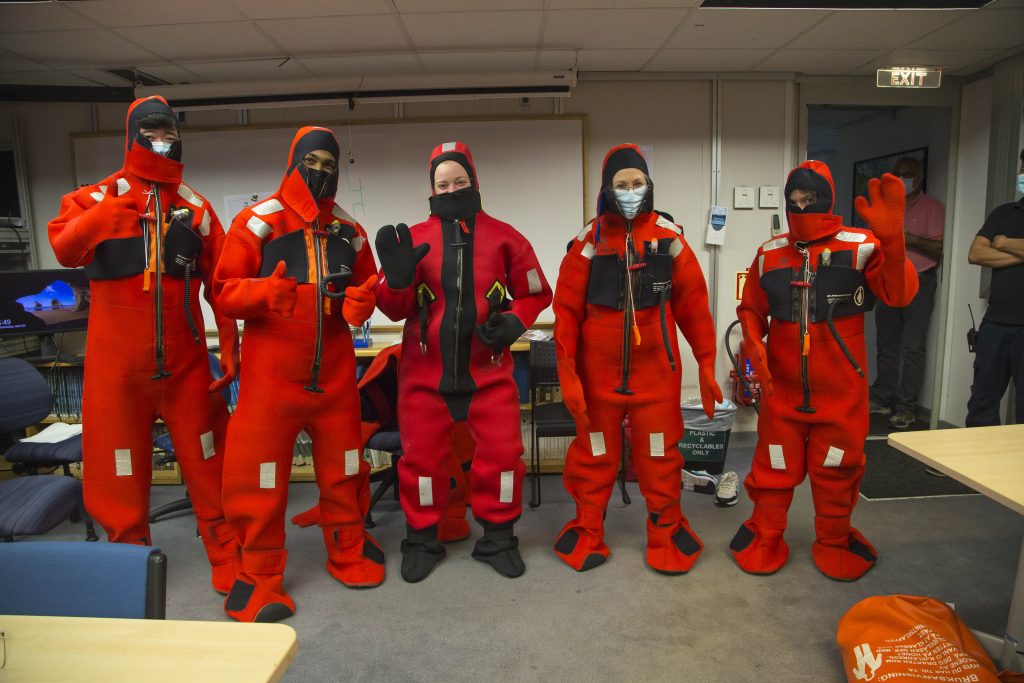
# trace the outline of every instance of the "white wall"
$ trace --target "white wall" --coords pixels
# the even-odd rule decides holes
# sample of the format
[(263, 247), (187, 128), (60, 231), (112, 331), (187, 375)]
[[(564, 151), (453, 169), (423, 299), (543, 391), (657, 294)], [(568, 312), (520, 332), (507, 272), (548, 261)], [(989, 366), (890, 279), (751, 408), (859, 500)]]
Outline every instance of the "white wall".
[(942, 380), (943, 406), (941, 419), (958, 426), (964, 426), (973, 373), (973, 355), (967, 351), (965, 335), (971, 324), (968, 304), (973, 309), (975, 320), (979, 325), (987, 304), (979, 295), (982, 268), (968, 264), (966, 257), (970, 245), (985, 219), (989, 161), (989, 143), (992, 107), (992, 78), (987, 78), (967, 84), (963, 89), (958, 157), (956, 161), (956, 198), (950, 247), (956, 256), (945, 265), (950, 284), (949, 319), (945, 331), (947, 342), (944, 365), (946, 369)]

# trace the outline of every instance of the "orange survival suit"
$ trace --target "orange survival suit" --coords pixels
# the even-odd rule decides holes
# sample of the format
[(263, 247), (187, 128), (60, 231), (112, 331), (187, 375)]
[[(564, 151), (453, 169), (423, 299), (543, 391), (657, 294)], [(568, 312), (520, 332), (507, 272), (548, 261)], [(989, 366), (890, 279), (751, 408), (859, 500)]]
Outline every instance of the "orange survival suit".
[[(737, 311), (752, 364), (761, 378), (762, 394), (758, 424), (758, 438), (751, 471), (744, 484), (754, 506), (753, 514), (740, 528), (729, 546), (739, 566), (751, 574), (772, 574), (783, 566), (789, 555), (783, 536), (794, 488), (808, 475), (814, 503), (816, 540), (811, 551), (816, 566), (830, 578), (849, 581), (858, 579), (876, 563), (877, 551), (850, 522), (865, 465), (864, 444), (868, 429), (868, 388), (863, 319), (876, 297), (891, 307), (905, 306), (917, 292), (917, 276), (906, 255), (902, 231), (904, 198), (902, 183), (891, 174), (869, 181), (870, 204), (859, 196), (855, 206), (871, 229), (844, 227), (839, 216), (833, 215), (835, 191), (830, 169), (820, 161), (805, 161), (789, 174), (784, 195), (788, 199), (795, 189), (816, 191), (818, 201), (801, 210), (789, 204), (787, 211), (790, 232), (761, 245), (751, 266)], [(767, 349), (762, 341), (767, 333)]]
[(453, 425), (465, 421), (477, 445), (470, 476), (472, 512), (485, 529), (472, 554), (507, 577), (517, 577), (525, 571), (512, 528), (522, 511), (523, 449), (520, 428), (519, 393), (513, 377), (513, 361), (508, 348), (551, 302), (551, 291), (529, 242), (511, 226), (493, 218), (481, 209), (477, 176), (469, 149), (460, 141), (437, 145), (430, 158), (430, 186), (440, 163), (453, 160), (467, 172), (471, 185), (457, 192), (430, 196), (431, 217), (415, 226), (384, 226), (375, 236), (382, 269), (377, 291), (378, 307), (393, 321), (405, 320), (399, 378), (399, 411), (404, 455), (399, 462), (400, 499), (407, 518), (407, 537), (403, 543), (402, 577), (409, 582), (422, 581), (446, 554), (437, 537), (438, 525), (447, 510)]
[(597, 218), (580, 232), (562, 261), (554, 297), (556, 353), (563, 397), (577, 424), (577, 435), (567, 451), (563, 482), (576, 502), (576, 517), (562, 529), (555, 544), (556, 555), (579, 572), (602, 564), (611, 553), (604, 541), (604, 515), (622, 456), (622, 422), (628, 414), (632, 423), (632, 450), (640, 486), (648, 507), (646, 562), (651, 568), (668, 575), (688, 572), (702, 550), (702, 543), (689, 527), (680, 505), (682, 457), (676, 445), (684, 433), (680, 407), (681, 375), (676, 327), (682, 331), (698, 362), (700, 390), (705, 411), (713, 415), (715, 402), (723, 399), (714, 377), (716, 347), (714, 327), (708, 304), (706, 283), (699, 265), (679, 226), (653, 209), (653, 186), (648, 178), (647, 193), (634, 218), (626, 219), (612, 191), (612, 179), (619, 170), (633, 168), (648, 174), (646, 163), (636, 145), (620, 145), (609, 151), (604, 160)]
[[(238, 566), (238, 545), (223, 518), (220, 494), (227, 409), (219, 390), (237, 374), (238, 337), (235, 322), (225, 317), (211, 294), (211, 276), (226, 236), (208, 201), (182, 182), (181, 141), (174, 142), (166, 156), (156, 153), (139, 126), (147, 118), (146, 128), (177, 127), (173, 111), (162, 97), (150, 97), (133, 101), (126, 118), (126, 148), (123, 168), (99, 183), (84, 186), (63, 197), (60, 214), (49, 223), (49, 239), (59, 262), (66, 267), (84, 266), (90, 281), (91, 302), (87, 340), (83, 400), (83, 484), (87, 510), (105, 529), (111, 542), (152, 544), (148, 520), (153, 450), (151, 429), (155, 418), (163, 418), (171, 434), (177, 461), (189, 490), (202, 539), (213, 570), (212, 584), (219, 592), (228, 592)], [(211, 386), (204, 322), (199, 304), (199, 280), (214, 310), (221, 343), (224, 377)], [(156, 217), (160, 217), (160, 236), (156, 231)], [(164, 123), (149, 126), (154, 117)]]
[(372, 314), (376, 265), (362, 228), (334, 202), (338, 172), (309, 169), (303, 159), (315, 151), (324, 149), (338, 159), (338, 145), (330, 129), (304, 126), (292, 142), (286, 174), (277, 192), (235, 216), (214, 276), (214, 289), (225, 310), (245, 323), (239, 402), (230, 424), (224, 478), (224, 511), (242, 547), (241, 571), (224, 605), (228, 615), (242, 621), (275, 621), (295, 613), (294, 600), (282, 590), (286, 559), (284, 519), (294, 441), (301, 429), (312, 437), (314, 466), (320, 493), (321, 528), (327, 551), (327, 572), (349, 587), (377, 586), (384, 580), (384, 556), (378, 545), (362, 528), (368, 504), (369, 465), (362, 460), (359, 398), (356, 387), (355, 361), (349, 325), (359, 326)]

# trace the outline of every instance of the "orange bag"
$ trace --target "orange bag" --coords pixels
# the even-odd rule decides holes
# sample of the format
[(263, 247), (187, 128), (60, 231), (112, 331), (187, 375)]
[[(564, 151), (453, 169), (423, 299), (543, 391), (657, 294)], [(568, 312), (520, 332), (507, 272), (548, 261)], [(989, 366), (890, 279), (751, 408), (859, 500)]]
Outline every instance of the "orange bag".
[(847, 678), (850, 683), (873, 681), (896, 681), (900, 683), (922, 681), (944, 681), (960, 683), (1024, 683), (1024, 675), (1010, 672), (998, 672), (992, 661), (966, 625), (947, 604), (921, 596), (893, 595), (869, 597), (857, 603), (840, 619), (836, 637), (841, 653)]

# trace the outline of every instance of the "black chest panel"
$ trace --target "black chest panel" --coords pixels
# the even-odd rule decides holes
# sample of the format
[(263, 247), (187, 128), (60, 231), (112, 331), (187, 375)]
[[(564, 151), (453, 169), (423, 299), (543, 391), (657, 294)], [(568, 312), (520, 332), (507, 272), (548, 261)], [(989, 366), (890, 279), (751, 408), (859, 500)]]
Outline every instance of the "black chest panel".
[[(259, 277), (269, 277), (281, 260), (286, 263), (286, 276), (296, 278), (298, 284), (308, 283), (309, 262), (304, 230), (295, 230), (275, 239), (270, 240), (262, 246), (262, 260)], [(356, 259), (356, 252), (349, 240), (356, 235), (352, 226), (342, 225), (339, 231), (328, 234), (326, 242), (326, 251), (327, 275), (340, 273), (345, 268), (351, 270)]]
[[(633, 271), (637, 274), (634, 282), (636, 287), (634, 305), (637, 310), (659, 306), (663, 291), (668, 299), (671, 287), (673, 257), (670, 251), (674, 238), (657, 239), (657, 248), (650, 248), (653, 243), (646, 243), (648, 248), (642, 260), (638, 259), (636, 263), (643, 266)], [(603, 306), (624, 311), (626, 300), (626, 280), (627, 272), (625, 259), (616, 254), (596, 255), (592, 260), (588, 286), (587, 303)]]
[[(824, 265), (820, 256), (817, 271), (812, 272), (809, 302), (809, 316), (811, 322), (822, 322), (828, 318), (831, 306), (833, 318), (865, 313), (873, 308), (876, 299), (867, 287), (863, 272), (853, 267), (853, 251), (843, 250), (829, 254), (829, 265)], [(797, 323), (800, 319), (800, 287), (792, 284), (799, 280), (799, 269), (779, 268), (764, 273), (759, 281), (769, 300), (770, 315), (773, 319)]]
[[(122, 278), (136, 275), (145, 271), (148, 265), (148, 257), (145, 239), (141, 236), (126, 238), (105, 240), (95, 247), (93, 260), (85, 267), (85, 274), (91, 279), (101, 280)], [(186, 266), (191, 264), (195, 273), (195, 263), (202, 246), (202, 238), (189, 225), (177, 220), (171, 220), (164, 238), (162, 249), (165, 274), (174, 277), (184, 277)]]

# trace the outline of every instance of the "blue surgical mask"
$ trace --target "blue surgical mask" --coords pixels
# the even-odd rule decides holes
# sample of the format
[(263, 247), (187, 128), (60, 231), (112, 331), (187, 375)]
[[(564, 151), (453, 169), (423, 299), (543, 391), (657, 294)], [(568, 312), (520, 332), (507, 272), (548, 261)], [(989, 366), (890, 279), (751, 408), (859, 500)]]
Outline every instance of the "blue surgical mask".
[(908, 195), (914, 190), (914, 178), (905, 178), (905, 177), (901, 179), (905, 189), (905, 194)]
[(628, 220), (632, 220), (637, 215), (642, 204), (646, 196), (648, 188), (646, 186), (630, 190), (614, 190), (615, 199), (623, 214)]
[(153, 140), (150, 142), (153, 152), (162, 156), (167, 156), (171, 149), (173, 142)]
[(1024, 194), (1024, 173), (1022, 173), (1017, 175), (1016, 180), (1016, 189), (1019, 194)]

